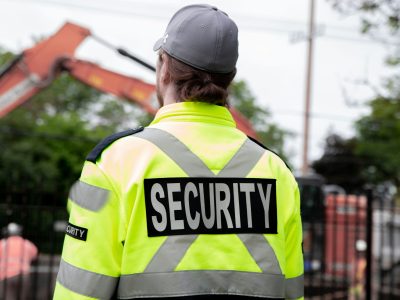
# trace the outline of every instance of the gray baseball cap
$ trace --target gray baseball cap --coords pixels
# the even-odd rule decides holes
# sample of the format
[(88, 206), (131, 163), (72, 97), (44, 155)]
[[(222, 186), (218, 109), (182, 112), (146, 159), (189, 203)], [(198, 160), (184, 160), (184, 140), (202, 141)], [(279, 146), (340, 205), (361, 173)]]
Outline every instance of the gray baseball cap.
[(207, 5), (187, 5), (175, 13), (169, 23), (163, 37), (156, 42), (153, 48), (154, 51), (162, 49), (171, 56), (193, 67), (206, 71), (214, 73), (228, 73), (234, 70), (238, 57), (238, 29), (235, 23), (229, 17), (226, 13), (213, 6)]

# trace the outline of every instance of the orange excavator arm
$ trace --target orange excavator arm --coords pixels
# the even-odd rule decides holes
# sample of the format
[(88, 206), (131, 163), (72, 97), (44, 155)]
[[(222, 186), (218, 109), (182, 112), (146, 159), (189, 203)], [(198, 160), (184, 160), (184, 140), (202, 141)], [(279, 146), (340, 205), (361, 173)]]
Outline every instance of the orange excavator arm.
[(138, 79), (104, 69), (93, 63), (76, 59), (67, 59), (62, 64), (63, 68), (69, 72), (73, 77), (86, 84), (97, 89), (102, 92), (111, 94), (120, 98), (131, 101), (139, 105), (147, 112), (154, 115), (156, 113), (157, 109), (151, 105), (150, 100), (155, 91), (155, 86)]
[(57, 61), (62, 57), (73, 57), (75, 50), (78, 46), (86, 37), (90, 35), (90, 31), (82, 27), (67, 22), (56, 34), (25, 51), (14, 59), (10, 64), (0, 71), (0, 117), (5, 115), (29, 99), (36, 94), (42, 89), (48, 86), (54, 78), (55, 74)]
[[(151, 100), (155, 90), (155, 86), (138, 79), (107, 70), (93, 63), (74, 58), (75, 50), (84, 39), (90, 36), (110, 47), (106, 42), (95, 36), (86, 28), (67, 22), (59, 31), (49, 38), (26, 50), (0, 71), (0, 118), (25, 102), (46, 87), (64, 70), (80, 81), (105, 93), (109, 93), (123, 99), (131, 101), (139, 105), (147, 112), (154, 115), (158, 109), (151, 105)], [(239, 128), (248, 135), (256, 138), (256, 134), (248, 120), (234, 109), (230, 109)], [(132, 59), (151, 70), (155, 71), (154, 67), (141, 60), (122, 49), (115, 49), (121, 54)]]
[(122, 75), (105, 69), (93, 63), (74, 58), (74, 52), (81, 42), (91, 34), (89, 30), (71, 23), (66, 23), (58, 32), (49, 38), (39, 43), (30, 49), (26, 50), (16, 58), (0, 72), (0, 117), (5, 115), (51, 84), (61, 71), (67, 71), (75, 78), (103, 92), (112, 94), (118, 97), (133, 101), (138, 104), (148, 112), (154, 114), (156, 109), (150, 106), (150, 97), (155, 90), (154, 86), (138, 79)]

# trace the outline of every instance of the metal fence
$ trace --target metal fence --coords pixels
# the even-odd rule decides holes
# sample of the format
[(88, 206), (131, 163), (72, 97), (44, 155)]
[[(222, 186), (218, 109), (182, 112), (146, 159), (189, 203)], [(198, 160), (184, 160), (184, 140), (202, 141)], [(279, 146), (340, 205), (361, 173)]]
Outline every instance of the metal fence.
[(400, 210), (396, 205), (394, 199), (386, 200), (373, 197), (371, 192), (367, 192), (363, 195), (324, 194), (319, 185), (304, 185), (302, 189), (303, 230), (304, 238), (303, 246), (305, 262), (305, 289), (306, 299), (400, 299)]
[[(41, 300), (52, 299), (53, 292), (60, 259), (60, 254), (64, 237), (65, 225), (67, 214), (65, 207), (59, 207), (52, 205), (52, 201), (48, 199), (48, 195), (39, 192), (35, 193), (27, 193), (14, 191), (12, 194), (3, 194), (2, 202), (0, 202), (0, 228), (3, 229), (0, 236), (3, 242), (7, 240), (9, 234), (4, 230), (10, 222), (22, 225), (22, 235), (25, 240), (29, 240), (38, 250), (38, 254), (33, 258), (28, 274), (10, 277), (4, 275), (12, 273), (14, 268), (24, 266), (20, 261), (16, 266), (9, 258), (0, 257), (0, 278), (0, 299), (9, 300), (27, 300), (25, 299)], [(3, 256), (8, 254), (12, 251), (7, 247), (13, 247), (10, 242), (0, 244), (2, 248), (0, 252)], [(26, 249), (21, 249), (21, 254)], [(25, 259), (24, 254), (20, 259)]]
[(373, 238), (372, 257), (372, 268), (373, 272), (372, 277), (373, 290), (376, 291), (377, 296), (381, 299), (400, 299), (400, 208), (395, 206), (394, 201), (388, 202), (381, 200), (373, 204), (373, 223), (372, 234)]
[[(305, 264), (305, 299), (400, 299), (400, 210), (393, 201), (374, 198), (371, 194), (359, 195), (326, 195), (322, 192), (321, 185), (308, 182), (300, 182), (302, 198), (302, 209), (304, 240), (303, 245)], [(40, 193), (30, 193), (16, 192), (4, 197), (0, 203), (0, 229), (13, 221), (24, 226), (23, 236), (35, 244), (40, 254), (33, 260), (30, 272), (27, 276), (20, 276), (13, 284), (6, 279), (0, 280), (0, 299), (38, 299), (42, 300), (51, 299), (59, 263), (67, 214), (65, 208), (52, 205), (47, 196)], [(7, 286), (19, 292), (16, 296), (9, 293)], [(5, 237), (3, 231), (1, 238)]]

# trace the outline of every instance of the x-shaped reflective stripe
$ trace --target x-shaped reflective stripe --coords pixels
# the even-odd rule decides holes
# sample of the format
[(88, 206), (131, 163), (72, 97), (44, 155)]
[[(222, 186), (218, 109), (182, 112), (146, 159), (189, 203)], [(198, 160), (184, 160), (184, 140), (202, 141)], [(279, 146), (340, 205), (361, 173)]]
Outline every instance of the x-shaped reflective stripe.
[[(167, 155), (172, 160), (190, 177), (246, 177), (255, 166), (265, 152), (266, 151), (249, 139), (245, 141), (224, 168), (216, 175), (211, 171), (201, 159), (197, 156), (184, 144), (171, 134), (165, 131), (154, 128), (146, 128), (141, 132), (135, 134), (135, 137), (144, 139), (155, 145)], [(175, 236), (168, 236), (155, 255), (143, 273), (160, 272), (173, 272), (191, 245), (199, 235), (177, 235)], [(275, 254), (265, 237), (261, 234), (238, 234), (238, 236), (246, 247), (259, 267), (264, 273), (275, 274), (283, 274)]]

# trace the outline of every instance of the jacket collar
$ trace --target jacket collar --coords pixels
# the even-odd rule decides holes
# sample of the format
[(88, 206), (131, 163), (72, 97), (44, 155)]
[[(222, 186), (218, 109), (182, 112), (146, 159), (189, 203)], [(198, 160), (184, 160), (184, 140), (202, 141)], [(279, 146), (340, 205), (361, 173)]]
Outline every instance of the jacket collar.
[(236, 124), (231, 114), (227, 108), (220, 106), (212, 104), (201, 102), (181, 102), (179, 103), (175, 103), (163, 106), (158, 111), (154, 119), (150, 125), (153, 125), (162, 122), (194, 122), (213, 123), (226, 126), (232, 127), (236, 127)]

